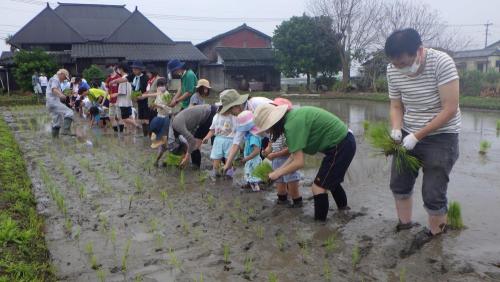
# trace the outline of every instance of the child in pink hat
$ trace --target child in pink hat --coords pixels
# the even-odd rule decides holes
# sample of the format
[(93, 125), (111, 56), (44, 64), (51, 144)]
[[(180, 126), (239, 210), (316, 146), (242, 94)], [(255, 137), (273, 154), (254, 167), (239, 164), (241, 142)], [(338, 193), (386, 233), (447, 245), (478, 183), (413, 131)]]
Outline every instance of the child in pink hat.
[(247, 184), (246, 187), (252, 188), (252, 191), (256, 192), (260, 191), (259, 184), (261, 180), (253, 175), (254, 170), (262, 161), (260, 154), (261, 149), (262, 145), (262, 139), (257, 133), (259, 129), (255, 126), (253, 113), (250, 111), (243, 111), (237, 116), (238, 126), (236, 130), (245, 134), (244, 140), (245, 142), (244, 153), (244, 157), (242, 161), (245, 165), (244, 170), (245, 180)]

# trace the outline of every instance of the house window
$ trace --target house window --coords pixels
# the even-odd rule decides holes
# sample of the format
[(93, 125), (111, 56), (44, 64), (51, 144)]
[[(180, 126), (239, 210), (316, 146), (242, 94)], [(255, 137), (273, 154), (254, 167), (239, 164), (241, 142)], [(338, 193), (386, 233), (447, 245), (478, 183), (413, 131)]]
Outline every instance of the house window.
[(497, 71), (499, 71), (500, 73), (500, 60), (497, 60), (496, 63), (496, 67)]
[(484, 68), (485, 64), (483, 63), (477, 63), (477, 70), (481, 72), (484, 72)]

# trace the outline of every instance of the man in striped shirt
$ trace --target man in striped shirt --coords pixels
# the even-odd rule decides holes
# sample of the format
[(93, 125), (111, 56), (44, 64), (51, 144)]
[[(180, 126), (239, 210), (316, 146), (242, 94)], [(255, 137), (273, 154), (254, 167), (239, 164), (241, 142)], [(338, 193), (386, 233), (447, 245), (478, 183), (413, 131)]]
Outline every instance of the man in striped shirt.
[[(428, 221), (429, 227), (418, 234), (412, 245), (411, 249), (417, 249), (445, 230), (447, 219), (447, 187), (451, 170), (458, 157), (458, 136), (461, 124), (461, 115), (459, 107), (459, 78), (455, 64), (451, 57), (443, 52), (423, 47), (420, 35), (413, 29), (397, 30), (386, 39), (385, 52), (390, 61), (387, 70), (387, 75), (389, 94), (391, 100), (390, 113), (392, 128), (391, 137), (398, 142), (402, 142), (403, 146), (421, 161), (423, 173), (422, 194), (425, 208), (429, 216)], [(407, 171), (398, 172), (393, 161), (390, 186), (395, 198), (397, 213), (399, 218), (398, 231), (411, 228), (416, 225), (412, 222), (412, 192), (418, 173)]]

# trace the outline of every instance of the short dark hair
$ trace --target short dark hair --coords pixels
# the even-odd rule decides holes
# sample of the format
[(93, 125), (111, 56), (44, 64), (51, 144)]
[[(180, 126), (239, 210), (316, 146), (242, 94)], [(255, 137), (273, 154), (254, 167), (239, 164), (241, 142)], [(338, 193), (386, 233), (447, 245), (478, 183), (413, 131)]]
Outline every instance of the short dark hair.
[(411, 28), (406, 28), (408, 29), (397, 30), (392, 33), (387, 39), (385, 45), (385, 53), (387, 57), (392, 58), (397, 58), (404, 54), (411, 55), (411, 56), (415, 55), (418, 49), (422, 44), (421, 36), (419, 34), (415, 29)]
[(128, 64), (124, 63), (119, 63), (121, 64), (118, 64), (116, 68), (119, 69), (123, 70), (126, 74), (127, 73), (129, 72), (129, 68)]
[(158, 79), (157, 82), (157, 86), (165, 86), (167, 84), (167, 80), (164, 78), (162, 77)]

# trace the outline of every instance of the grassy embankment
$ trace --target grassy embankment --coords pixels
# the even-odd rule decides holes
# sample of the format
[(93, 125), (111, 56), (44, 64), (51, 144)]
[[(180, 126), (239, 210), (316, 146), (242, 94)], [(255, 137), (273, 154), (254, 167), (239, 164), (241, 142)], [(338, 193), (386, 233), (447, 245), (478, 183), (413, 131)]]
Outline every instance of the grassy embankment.
[(55, 281), (55, 277), (49, 261), (49, 255), (44, 236), (44, 219), (36, 212), (36, 203), (31, 187), (32, 186), (21, 151), (6, 123), (0, 118), (0, 237), (0, 281)]

